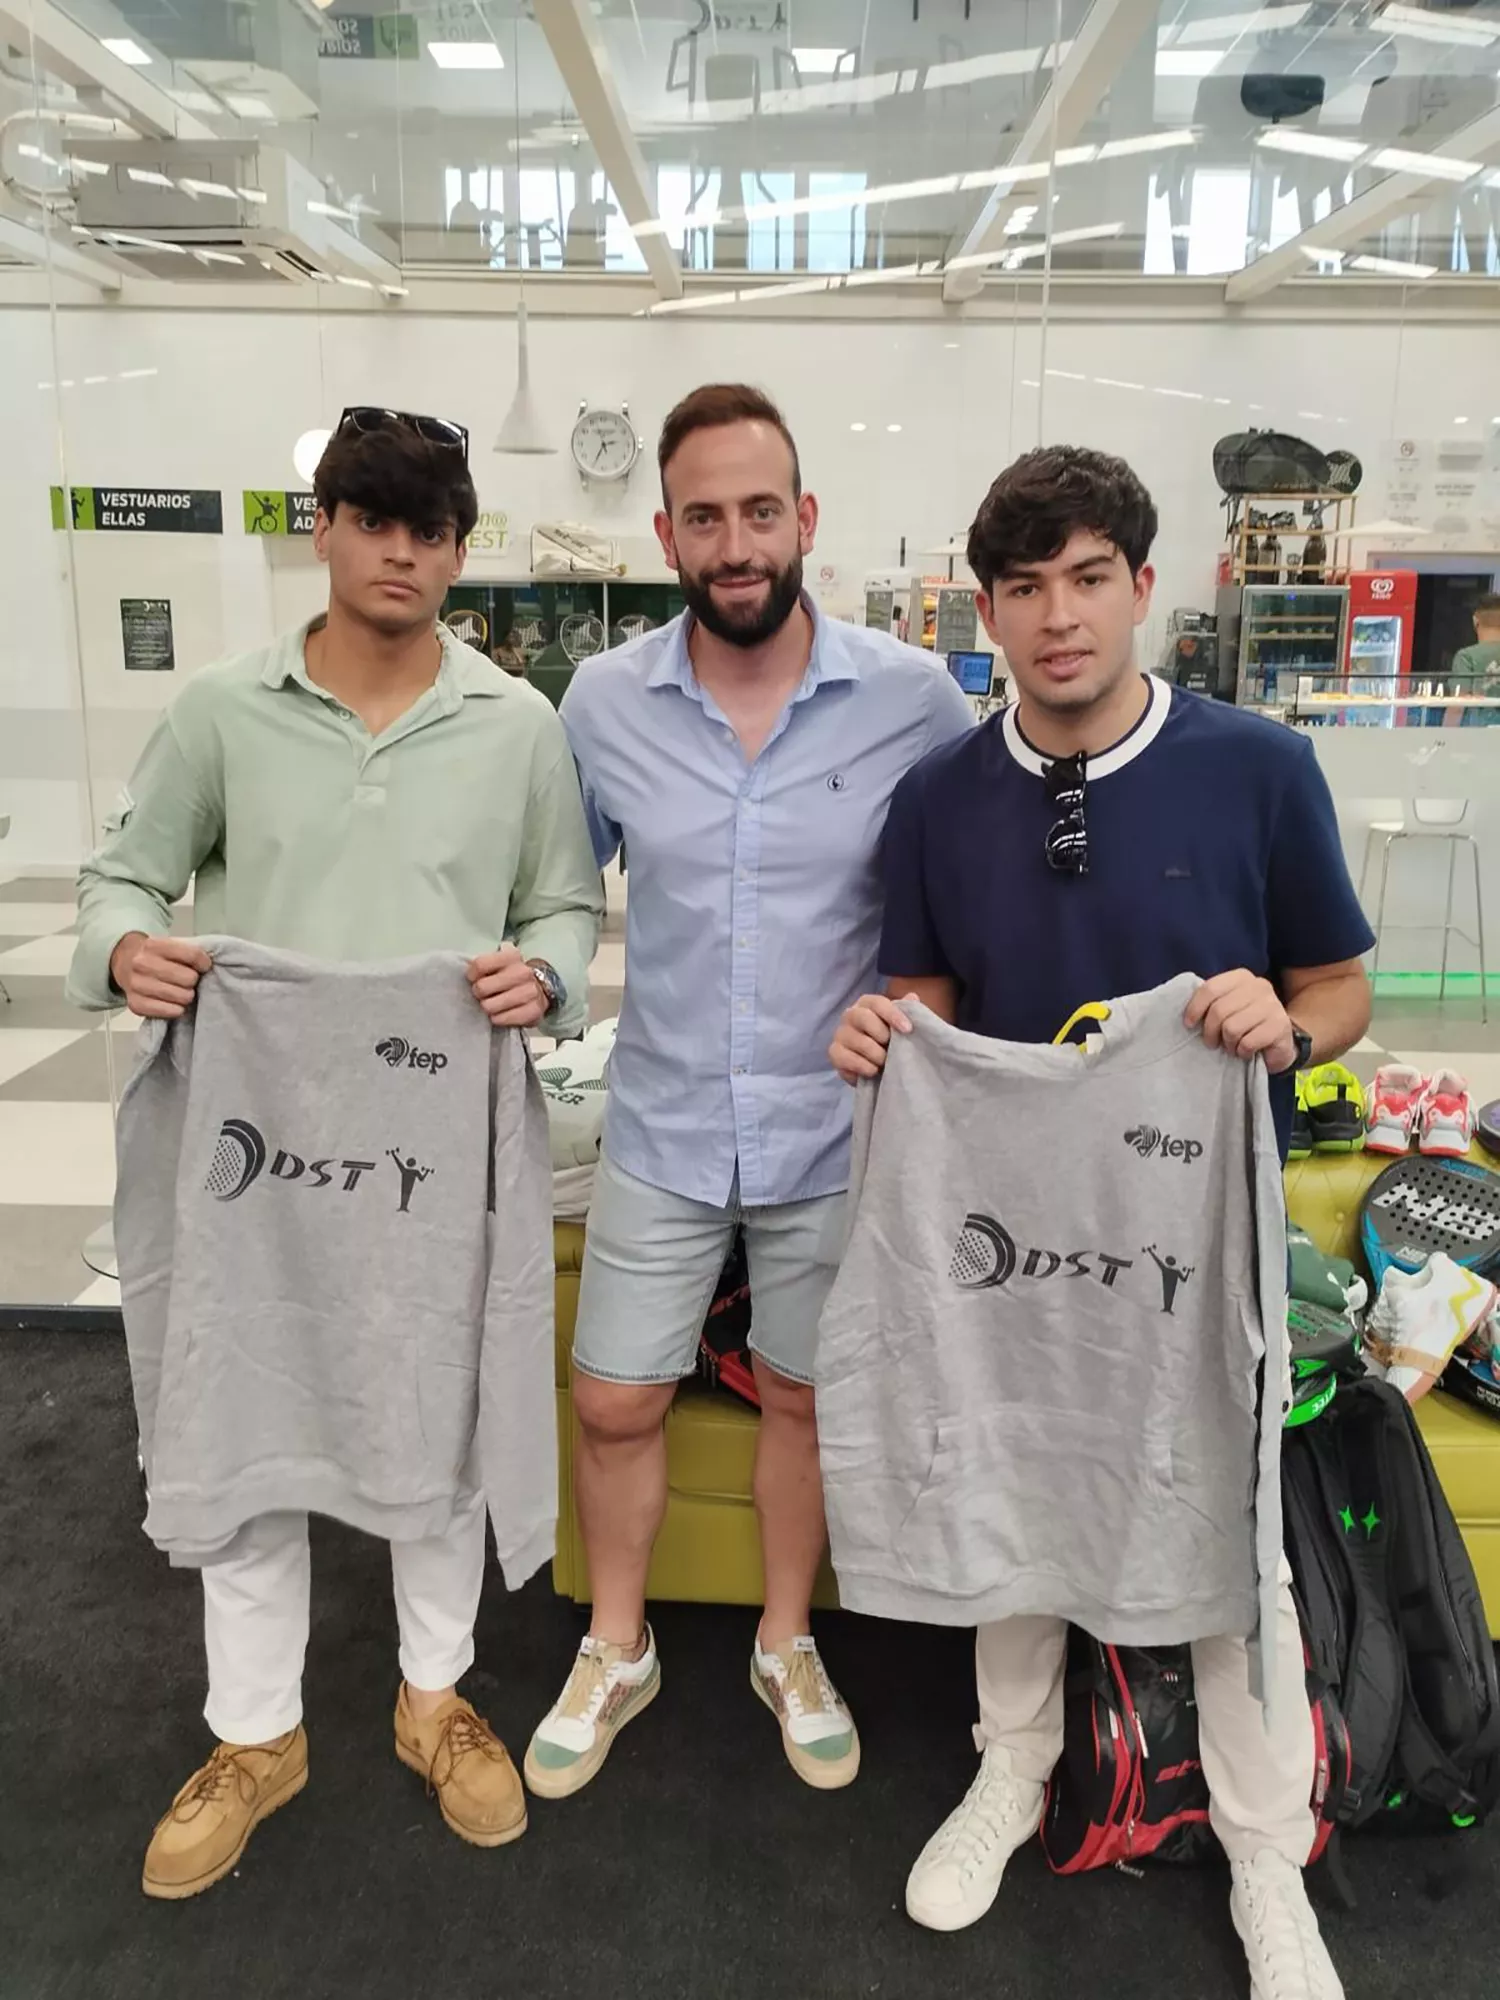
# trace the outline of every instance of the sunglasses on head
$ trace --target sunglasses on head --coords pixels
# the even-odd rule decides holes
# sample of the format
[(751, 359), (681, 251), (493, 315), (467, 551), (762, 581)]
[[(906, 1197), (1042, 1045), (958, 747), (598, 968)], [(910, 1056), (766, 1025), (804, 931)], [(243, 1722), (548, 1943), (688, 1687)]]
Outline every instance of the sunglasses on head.
[(1080, 876), (1088, 873), (1088, 843), (1084, 807), (1086, 791), (1085, 753), (1079, 752), (1067, 758), (1054, 760), (1045, 766), (1043, 774), (1050, 801), (1059, 816), (1047, 833), (1044, 852), (1047, 863), (1055, 872)]
[(350, 406), (343, 410), (337, 428), (340, 433), (351, 430), (363, 435), (373, 433), (389, 426), (396, 426), (409, 430), (432, 445), (457, 451), (467, 460), (469, 434), (463, 426), (431, 416), (370, 406)]

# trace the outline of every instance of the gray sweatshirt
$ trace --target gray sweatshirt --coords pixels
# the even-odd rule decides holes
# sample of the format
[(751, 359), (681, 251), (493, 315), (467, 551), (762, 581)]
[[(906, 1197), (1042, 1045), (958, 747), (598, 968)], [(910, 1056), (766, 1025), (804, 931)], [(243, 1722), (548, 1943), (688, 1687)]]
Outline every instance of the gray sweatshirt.
[(142, 1027), (137, 1064), (120, 1103), (115, 1221), (128, 1349), (150, 1496), (145, 1532), (179, 1564), (210, 1562), (248, 1519), (273, 1510), (314, 1510), (394, 1541), (444, 1530), (460, 1493), (484, 1490), (507, 1583), (516, 1588), (553, 1554), (557, 1501), (549, 1146), (544, 1102), (520, 1033), (492, 1030), (472, 995), (461, 956), (433, 955), (373, 965), (326, 965), (236, 941), (205, 939), (214, 963), (185, 1019)]
[(1287, 1381), (1283, 1189), (1263, 1066), (1209, 1050), (1181, 1018), (1198, 981), (1192, 975), (1113, 1003), (1096, 1048), (1006, 1043), (958, 1031), (909, 1001), (913, 1034), (895, 1037), (883, 1080), (859, 1094), (848, 1250), (821, 1324), (817, 1378), (819, 1431), (832, 1553), (844, 1606), (862, 1613), (964, 1626), (1030, 1613), (1067, 1617), (1106, 1642), (1154, 1644), (1273, 1630), (1280, 1526), (1279, 1448)]

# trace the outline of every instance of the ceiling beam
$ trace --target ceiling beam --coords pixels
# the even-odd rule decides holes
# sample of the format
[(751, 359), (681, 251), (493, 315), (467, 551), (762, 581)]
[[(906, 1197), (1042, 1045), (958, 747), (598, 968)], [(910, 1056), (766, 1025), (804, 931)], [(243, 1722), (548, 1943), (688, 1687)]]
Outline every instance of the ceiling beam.
[(40, 266), (49, 266), (61, 275), (79, 280), (107, 293), (118, 293), (122, 286), (122, 275), (113, 265), (71, 244), (52, 238), (9, 215), (0, 214), (0, 251)]
[[(1051, 79), (1004, 166), (1018, 168), (1042, 165), (1050, 159), (1054, 148), (1070, 146), (1109, 89), (1121, 67), (1159, 17), (1159, 0), (1096, 0), (1061, 63), (1055, 63)], [(1038, 181), (1016, 187), (993, 188), (970, 225), (956, 234), (949, 247), (948, 260), (986, 256), (1007, 246), (1003, 225), (1017, 206), (1035, 199)], [(944, 278), (943, 297), (949, 304), (976, 297), (983, 281), (983, 269), (972, 267), (951, 272)]]
[[(1343, 251), (1374, 233), (1406, 211), (1426, 205), (1440, 189), (1456, 194), (1465, 184), (1448, 175), (1395, 171), (1326, 217), (1228, 277), (1225, 287), (1226, 303), (1239, 304), (1269, 292), (1291, 276), (1309, 273), (1309, 250)], [(1486, 162), (1500, 154), (1500, 109), (1492, 109), (1466, 126), (1446, 136), (1431, 150), (1444, 157)], [(1277, 154), (1277, 165), (1294, 156)]]
[(27, 52), (50, 75), (84, 93), (102, 91), (132, 123), (157, 136), (203, 141), (218, 136), (212, 128), (182, 108), (140, 68), (123, 62), (49, 0), (0, 0), (0, 35), (14, 47)]
[(587, 0), (534, 0), (534, 17), (543, 30), (574, 107), (585, 128), (626, 222), (636, 231), (639, 248), (661, 299), (677, 299), (683, 295), (682, 269), (675, 250), (662, 233), (652, 197), (646, 162), (627, 120), (603, 46), (598, 39)]

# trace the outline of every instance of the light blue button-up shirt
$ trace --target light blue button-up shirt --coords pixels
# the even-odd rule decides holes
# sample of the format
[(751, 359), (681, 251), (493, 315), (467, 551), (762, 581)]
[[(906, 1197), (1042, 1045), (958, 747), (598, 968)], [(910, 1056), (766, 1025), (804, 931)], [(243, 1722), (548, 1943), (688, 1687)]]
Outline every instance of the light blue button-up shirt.
[(883, 634), (827, 620), (805, 599), (815, 630), (805, 679), (752, 764), (719, 706), (697, 682), (687, 648), (687, 616), (588, 662), (576, 673), (561, 706), (601, 867), (624, 844), (628, 858), (626, 989), (611, 1071), (604, 1147), (621, 1170), (652, 1185), (707, 1204), (728, 1205), (736, 1183), (746, 1206), (787, 1203), (834, 1193), (847, 1187), (852, 1095), (829, 1066), (827, 1050), (843, 1008), (874, 983), (882, 911), (876, 857), (892, 790), (912, 764), (974, 723), (968, 700), (937, 662)]

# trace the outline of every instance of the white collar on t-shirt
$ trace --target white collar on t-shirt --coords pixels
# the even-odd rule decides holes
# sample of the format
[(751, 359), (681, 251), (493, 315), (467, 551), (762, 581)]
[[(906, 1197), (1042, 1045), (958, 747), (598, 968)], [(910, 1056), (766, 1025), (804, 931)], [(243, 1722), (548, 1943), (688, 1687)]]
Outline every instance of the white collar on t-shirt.
[[(1157, 675), (1145, 674), (1149, 692), (1146, 709), (1131, 730), (1108, 750), (1097, 757), (1088, 757), (1085, 768), (1088, 782), (1092, 783), (1121, 769), (1143, 753), (1155, 739), (1165, 722), (1171, 705), (1172, 689), (1170, 684)], [(1021, 732), (1018, 719), (1018, 705), (1013, 701), (1004, 710), (1002, 716), (1002, 736), (1010, 755), (1023, 768), (1040, 778), (1049, 762), (1030, 745)]]

